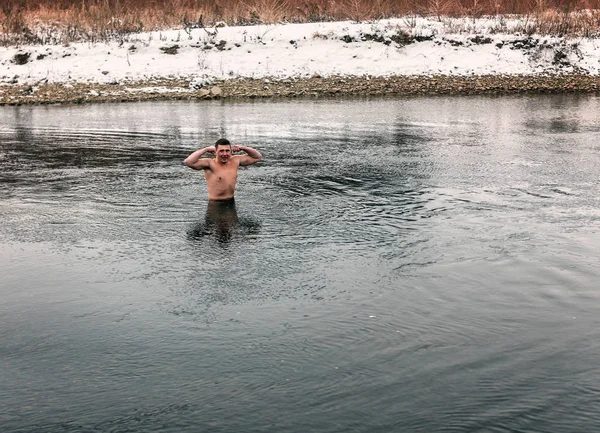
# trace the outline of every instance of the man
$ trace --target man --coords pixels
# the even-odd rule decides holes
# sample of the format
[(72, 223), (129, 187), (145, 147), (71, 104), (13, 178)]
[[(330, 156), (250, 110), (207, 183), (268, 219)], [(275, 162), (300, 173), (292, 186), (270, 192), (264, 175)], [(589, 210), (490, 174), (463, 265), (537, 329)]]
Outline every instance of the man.
[[(238, 170), (239, 166), (246, 166), (254, 164), (262, 159), (262, 155), (256, 150), (250, 147), (234, 145), (233, 147), (227, 139), (222, 138), (217, 141), (214, 147), (205, 147), (194, 152), (183, 161), (189, 167), (196, 170), (203, 170), (208, 188), (208, 194), (209, 200), (216, 200), (221, 201), (233, 199), (236, 185)], [(214, 154), (215, 158), (202, 158), (206, 153)], [(231, 155), (239, 151), (244, 151), (247, 155)]]

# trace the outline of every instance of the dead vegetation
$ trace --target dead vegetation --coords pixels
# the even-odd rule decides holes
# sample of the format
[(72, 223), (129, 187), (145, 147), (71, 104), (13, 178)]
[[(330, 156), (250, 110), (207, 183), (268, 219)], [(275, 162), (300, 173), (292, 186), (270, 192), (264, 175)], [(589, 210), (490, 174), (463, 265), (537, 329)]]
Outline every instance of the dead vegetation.
[(57, 0), (2, 0), (0, 6), (0, 45), (67, 43), (77, 41), (93, 41), (114, 40), (133, 33), (171, 28), (183, 28), (212, 27), (219, 24), (236, 25), (270, 24), (288, 22), (310, 22), (343, 20), (364, 21), (403, 16), (427, 16), (441, 20), (447, 17), (469, 17), (476, 18), (486, 16), (501, 17), (512, 14), (522, 15), (524, 22), (524, 31), (528, 33), (587, 36), (597, 36), (600, 32), (600, 0), (374, 0), (249, 0), (241, 2), (232, 0)]

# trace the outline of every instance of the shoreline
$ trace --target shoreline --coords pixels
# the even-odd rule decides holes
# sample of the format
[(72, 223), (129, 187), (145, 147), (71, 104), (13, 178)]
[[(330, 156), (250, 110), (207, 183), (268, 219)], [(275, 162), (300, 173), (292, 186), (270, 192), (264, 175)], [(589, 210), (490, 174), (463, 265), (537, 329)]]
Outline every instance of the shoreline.
[(479, 76), (439, 75), (421, 75), (378, 77), (370, 76), (340, 76), (300, 78), (237, 78), (225, 80), (216, 80), (203, 87), (195, 88), (193, 77), (187, 79), (158, 78), (110, 84), (86, 83), (53, 84), (41, 83), (34, 85), (17, 84), (0, 86), (0, 106), (97, 103), (102, 102), (127, 102), (161, 100), (267, 99), (272, 98), (312, 98), (338, 96), (419, 96), (446, 95), (495, 95), (569, 93), (600, 93), (600, 76), (585, 74), (562, 74), (546, 75), (533, 74), (529, 75), (483, 75)]

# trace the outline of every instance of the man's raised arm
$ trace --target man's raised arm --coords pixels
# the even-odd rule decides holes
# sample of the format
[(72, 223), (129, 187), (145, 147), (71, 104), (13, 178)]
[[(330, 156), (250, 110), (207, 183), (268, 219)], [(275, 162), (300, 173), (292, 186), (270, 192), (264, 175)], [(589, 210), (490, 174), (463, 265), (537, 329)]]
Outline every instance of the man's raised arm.
[(243, 151), (247, 154), (238, 156), (240, 160), (240, 165), (245, 166), (254, 164), (262, 159), (262, 154), (255, 149), (247, 146), (241, 146), (237, 145), (233, 147), (233, 152)]
[(191, 154), (184, 160), (184, 164), (193, 169), (198, 170), (208, 168), (210, 163), (210, 159), (201, 157), (207, 153), (215, 154), (215, 147), (205, 147), (205, 148), (197, 150)]

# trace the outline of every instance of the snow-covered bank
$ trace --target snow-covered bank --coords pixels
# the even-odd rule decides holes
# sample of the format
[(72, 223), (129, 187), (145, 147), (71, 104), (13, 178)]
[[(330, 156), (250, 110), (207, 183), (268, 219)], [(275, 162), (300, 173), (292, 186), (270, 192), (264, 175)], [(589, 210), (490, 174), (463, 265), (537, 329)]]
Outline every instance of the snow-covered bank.
[[(107, 43), (75, 43), (67, 45), (46, 45), (0, 48), (0, 99), (8, 87), (24, 86), (30, 95), (42, 85), (60, 83), (68, 85), (87, 84), (127, 86), (133, 83), (149, 83), (157, 79), (185, 84), (175, 86), (167, 85), (163, 92), (193, 93), (204, 87), (208, 88), (216, 81), (247, 78), (280, 80), (294, 78), (342, 76), (361, 77), (522, 75), (533, 76), (574, 74), (596, 76), (600, 75), (600, 40), (594, 39), (540, 36), (517, 33), (523, 26), (522, 20), (474, 19), (437, 20), (418, 18), (401, 18), (368, 23), (339, 22), (335, 23), (283, 24), (269, 26), (201, 28), (129, 35), (121, 40)], [(132, 93), (144, 86), (147, 92), (150, 86), (132, 85)]]

